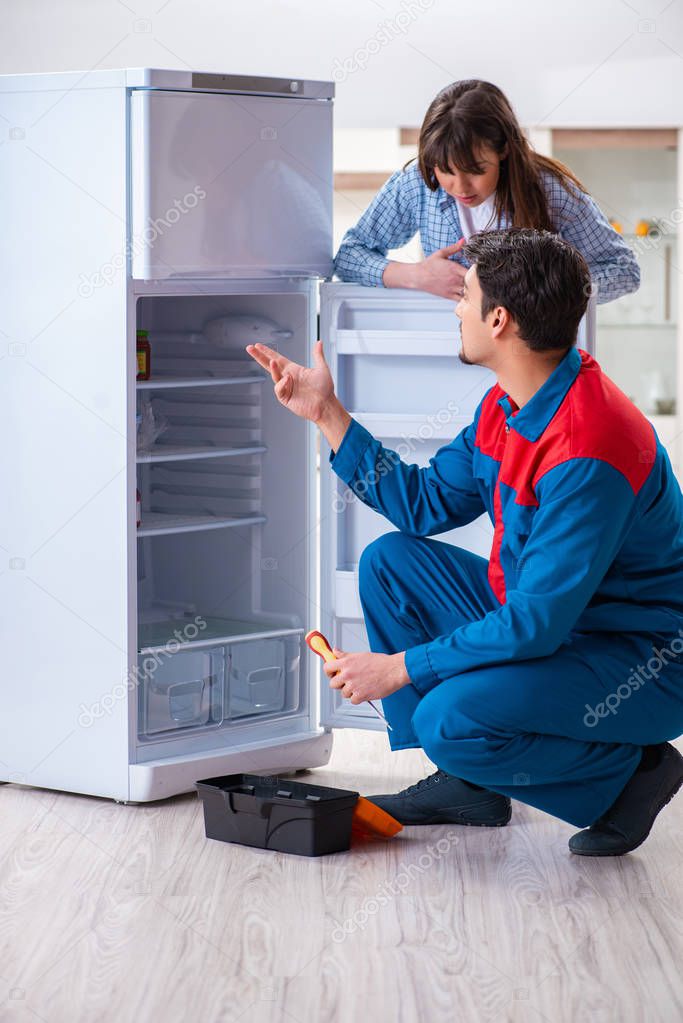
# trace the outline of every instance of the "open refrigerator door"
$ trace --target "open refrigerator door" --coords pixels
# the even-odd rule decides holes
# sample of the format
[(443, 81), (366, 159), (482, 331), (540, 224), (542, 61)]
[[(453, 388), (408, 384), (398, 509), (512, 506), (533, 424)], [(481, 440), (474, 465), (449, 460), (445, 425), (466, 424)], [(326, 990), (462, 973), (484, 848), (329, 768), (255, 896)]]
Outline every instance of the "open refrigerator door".
[[(382, 442), (408, 462), (426, 465), (439, 447), (450, 442), (470, 421), (481, 398), (494, 381), (491, 372), (478, 366), (466, 366), (458, 360), (459, 330), (452, 302), (422, 293), (330, 283), (321, 285), (321, 335), (340, 399), (352, 416)], [(321, 601), (322, 629), (331, 644), (347, 651), (368, 650), (358, 587), (358, 563), (363, 549), (380, 535), (394, 529), (389, 522), (361, 502), (328, 468), (329, 446), (321, 442)], [(386, 727), (367, 704), (352, 705), (329, 687), (324, 673), (321, 680), (321, 721), (326, 727), (340, 726), (382, 729)], [(438, 537), (489, 557), (493, 527), (484, 515), (474, 522)]]

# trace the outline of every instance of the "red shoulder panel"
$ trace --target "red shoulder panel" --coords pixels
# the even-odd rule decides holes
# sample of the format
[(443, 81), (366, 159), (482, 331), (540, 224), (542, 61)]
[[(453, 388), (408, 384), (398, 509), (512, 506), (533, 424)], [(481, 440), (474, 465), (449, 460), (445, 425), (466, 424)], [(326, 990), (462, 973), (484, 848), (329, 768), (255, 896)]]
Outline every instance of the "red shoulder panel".
[(581, 351), (582, 364), (575, 381), (557, 412), (535, 445), (514, 432), (514, 445), (505, 460), (504, 472), (500, 478), (516, 490), (518, 504), (536, 504), (535, 487), (539, 479), (551, 469), (570, 459), (583, 457), (601, 460), (612, 466), (627, 479), (634, 493), (638, 493), (650, 473), (656, 454), (656, 437), (652, 425), (610, 378), (603, 374), (597, 362), (588, 354)]
[(505, 411), (496, 403), (505, 393), (497, 384), (489, 393), (482, 407), (475, 443), (481, 451), (501, 463), (493, 497), (495, 525), (488, 575), (493, 592), (501, 603), (505, 602), (506, 585), (500, 558), (503, 530), (500, 482), (515, 490), (515, 503), (525, 505), (537, 506), (536, 485), (543, 475), (560, 464), (574, 458), (590, 458), (603, 461), (612, 466), (626, 478), (636, 495), (648, 477), (656, 456), (656, 437), (652, 425), (613, 382), (603, 374), (599, 364), (586, 352), (580, 350), (581, 364), (577, 377), (537, 442), (531, 442), (513, 430), (505, 434)]
[(488, 393), (483, 402), (475, 436), (475, 444), (483, 454), (488, 455), (498, 460), (502, 459), (501, 437), (504, 433), (506, 415), (503, 409), (498, 403), (499, 399), (504, 396), (505, 392), (497, 383)]

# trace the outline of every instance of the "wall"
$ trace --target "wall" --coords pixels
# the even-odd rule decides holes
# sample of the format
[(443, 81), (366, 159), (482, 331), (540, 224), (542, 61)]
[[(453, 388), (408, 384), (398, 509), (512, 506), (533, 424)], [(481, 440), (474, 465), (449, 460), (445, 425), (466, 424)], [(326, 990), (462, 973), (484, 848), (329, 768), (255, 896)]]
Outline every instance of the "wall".
[(0, 73), (51, 70), (149, 66), (332, 78), (338, 83), (337, 125), (341, 128), (384, 128), (419, 123), (430, 98), (448, 82), (459, 78), (480, 77), (495, 81), (508, 92), (524, 124), (628, 123), (671, 124), (680, 122), (679, 99), (683, 89), (683, 10), (680, 3), (576, 0), (570, 5), (553, 5), (544, 0), (520, 0), (512, 5), (490, 0), (465, 5), (448, 0), (345, 0), (344, 5), (306, 0), (252, 0), (247, 4), (219, 0), (1, 0)]

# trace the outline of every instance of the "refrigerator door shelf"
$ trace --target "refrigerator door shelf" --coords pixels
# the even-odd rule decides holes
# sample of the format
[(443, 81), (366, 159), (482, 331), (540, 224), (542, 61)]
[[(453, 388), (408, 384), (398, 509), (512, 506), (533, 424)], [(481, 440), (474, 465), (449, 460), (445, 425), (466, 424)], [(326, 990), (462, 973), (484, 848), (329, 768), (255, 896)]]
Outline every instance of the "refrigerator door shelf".
[(410, 436), (414, 433), (421, 437), (433, 436), (460, 417), (463, 421), (470, 422), (481, 399), (491, 384), (491, 373), (484, 368), (464, 365), (457, 358), (457, 340), (452, 336), (449, 354), (435, 357), (421, 354), (419, 337), (411, 337), (412, 352), (406, 352), (406, 346), (401, 346), (402, 354), (395, 354), (396, 344), (391, 344), (386, 351), (358, 352), (351, 354), (336, 354), (339, 387), (343, 390), (347, 407), (360, 413), (377, 416), (384, 413), (391, 418), (394, 436)]
[(137, 279), (329, 276), (332, 271), (332, 103), (328, 100), (314, 102), (291, 95), (277, 97), (201, 92), (133, 89), (130, 96), (131, 225), (132, 277)]
[[(336, 351), (338, 355), (369, 355), (396, 356), (445, 357), (452, 358), (457, 349), (455, 320), (450, 331), (408, 331), (403, 338), (397, 331), (383, 330), (357, 330), (341, 329), (337, 331)], [(416, 341), (419, 347), (416, 351)]]

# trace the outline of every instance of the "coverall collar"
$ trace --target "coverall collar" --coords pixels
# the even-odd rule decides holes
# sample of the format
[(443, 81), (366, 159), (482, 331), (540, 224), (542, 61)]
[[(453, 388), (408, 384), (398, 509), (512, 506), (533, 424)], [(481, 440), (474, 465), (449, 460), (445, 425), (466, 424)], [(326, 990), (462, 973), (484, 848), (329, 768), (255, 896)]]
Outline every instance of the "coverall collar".
[(517, 432), (531, 442), (537, 441), (555, 414), (577, 376), (581, 365), (581, 356), (577, 347), (572, 347), (545, 382), (520, 411), (515, 403), (506, 393), (497, 401), (505, 412), (507, 426)]

